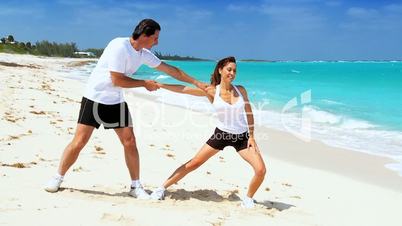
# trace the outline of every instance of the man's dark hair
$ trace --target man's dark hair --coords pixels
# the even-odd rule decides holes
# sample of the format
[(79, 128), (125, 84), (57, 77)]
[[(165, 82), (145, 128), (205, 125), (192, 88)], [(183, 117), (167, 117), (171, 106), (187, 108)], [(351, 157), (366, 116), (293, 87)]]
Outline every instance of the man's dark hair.
[(143, 19), (143, 20), (139, 22), (139, 23), (135, 28), (133, 33), (132, 36), (133, 39), (136, 40), (143, 34), (144, 34), (148, 37), (154, 34), (155, 34), (156, 30), (159, 30), (160, 32), (161, 28), (160, 25), (155, 21), (151, 19)]

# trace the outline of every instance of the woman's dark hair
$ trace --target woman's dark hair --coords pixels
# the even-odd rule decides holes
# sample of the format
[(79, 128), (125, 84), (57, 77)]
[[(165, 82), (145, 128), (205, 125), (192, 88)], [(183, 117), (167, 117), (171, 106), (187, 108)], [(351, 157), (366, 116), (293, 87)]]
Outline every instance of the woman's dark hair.
[(211, 85), (215, 86), (220, 84), (221, 80), (221, 74), (219, 73), (219, 69), (221, 69), (229, 63), (236, 63), (236, 61), (235, 57), (229, 56), (231, 57), (222, 58), (224, 59), (219, 60), (212, 75), (211, 76)]
[(135, 28), (133, 33), (132, 36), (133, 39), (136, 40), (143, 34), (144, 34), (148, 37), (154, 34), (155, 34), (156, 30), (159, 30), (160, 32), (161, 28), (160, 25), (155, 21), (151, 19), (143, 19), (143, 20), (139, 22), (139, 23)]

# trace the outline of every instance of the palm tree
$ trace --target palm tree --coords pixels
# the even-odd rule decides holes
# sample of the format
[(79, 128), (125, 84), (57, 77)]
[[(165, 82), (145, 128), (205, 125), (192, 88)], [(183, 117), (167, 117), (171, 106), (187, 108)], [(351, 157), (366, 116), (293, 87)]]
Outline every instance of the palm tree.
[(15, 41), (13, 36), (11, 35), (10, 34), (7, 38), (7, 41), (10, 42), (14, 42)]

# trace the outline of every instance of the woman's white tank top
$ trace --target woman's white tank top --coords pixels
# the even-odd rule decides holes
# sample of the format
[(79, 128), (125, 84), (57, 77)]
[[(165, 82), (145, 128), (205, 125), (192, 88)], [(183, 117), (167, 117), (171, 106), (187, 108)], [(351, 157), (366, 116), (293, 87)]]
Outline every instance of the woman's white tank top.
[(243, 97), (241, 93), (235, 85), (232, 85), (239, 96), (238, 100), (234, 104), (230, 104), (224, 101), (220, 96), (220, 85), (217, 85), (213, 103), (212, 103), (215, 110), (217, 114), (218, 121), (217, 128), (225, 132), (236, 134), (240, 134), (248, 131), (248, 126), (246, 118), (246, 113), (244, 109), (245, 103)]

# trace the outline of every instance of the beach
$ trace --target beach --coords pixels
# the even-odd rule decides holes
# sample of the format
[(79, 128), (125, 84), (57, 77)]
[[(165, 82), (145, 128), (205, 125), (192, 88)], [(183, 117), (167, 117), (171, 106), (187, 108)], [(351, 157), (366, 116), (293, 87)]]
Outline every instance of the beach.
[[(263, 154), (267, 169), (266, 178), (255, 196), (257, 204), (255, 209), (248, 210), (240, 208), (240, 198), (245, 192), (253, 173), (251, 167), (230, 148), (225, 149), (168, 190), (165, 201), (136, 200), (128, 195), (130, 180), (124, 160), (123, 148), (114, 132), (102, 128), (94, 132), (90, 141), (82, 151), (78, 160), (66, 175), (61, 191), (54, 193), (45, 192), (42, 187), (56, 171), (63, 149), (73, 137), (85, 83), (79, 80), (70, 78), (74, 70), (94, 60), (85, 59), (50, 58), (27, 55), (16, 55), (0, 53), (0, 116), (0, 187), (0, 225), (21, 225), (25, 224), (46, 225), (252, 225), (335, 225), (401, 225), (400, 211), (402, 207), (402, 179), (397, 172), (386, 169), (384, 165), (395, 162), (391, 159), (332, 147), (318, 141), (306, 142), (289, 133), (259, 126), (256, 130), (257, 142)], [(141, 163), (141, 179), (147, 192), (155, 189), (179, 166), (191, 158), (211, 135), (214, 129), (214, 119), (210, 114), (161, 103), (142, 89), (126, 91), (126, 99), (131, 111)]]

